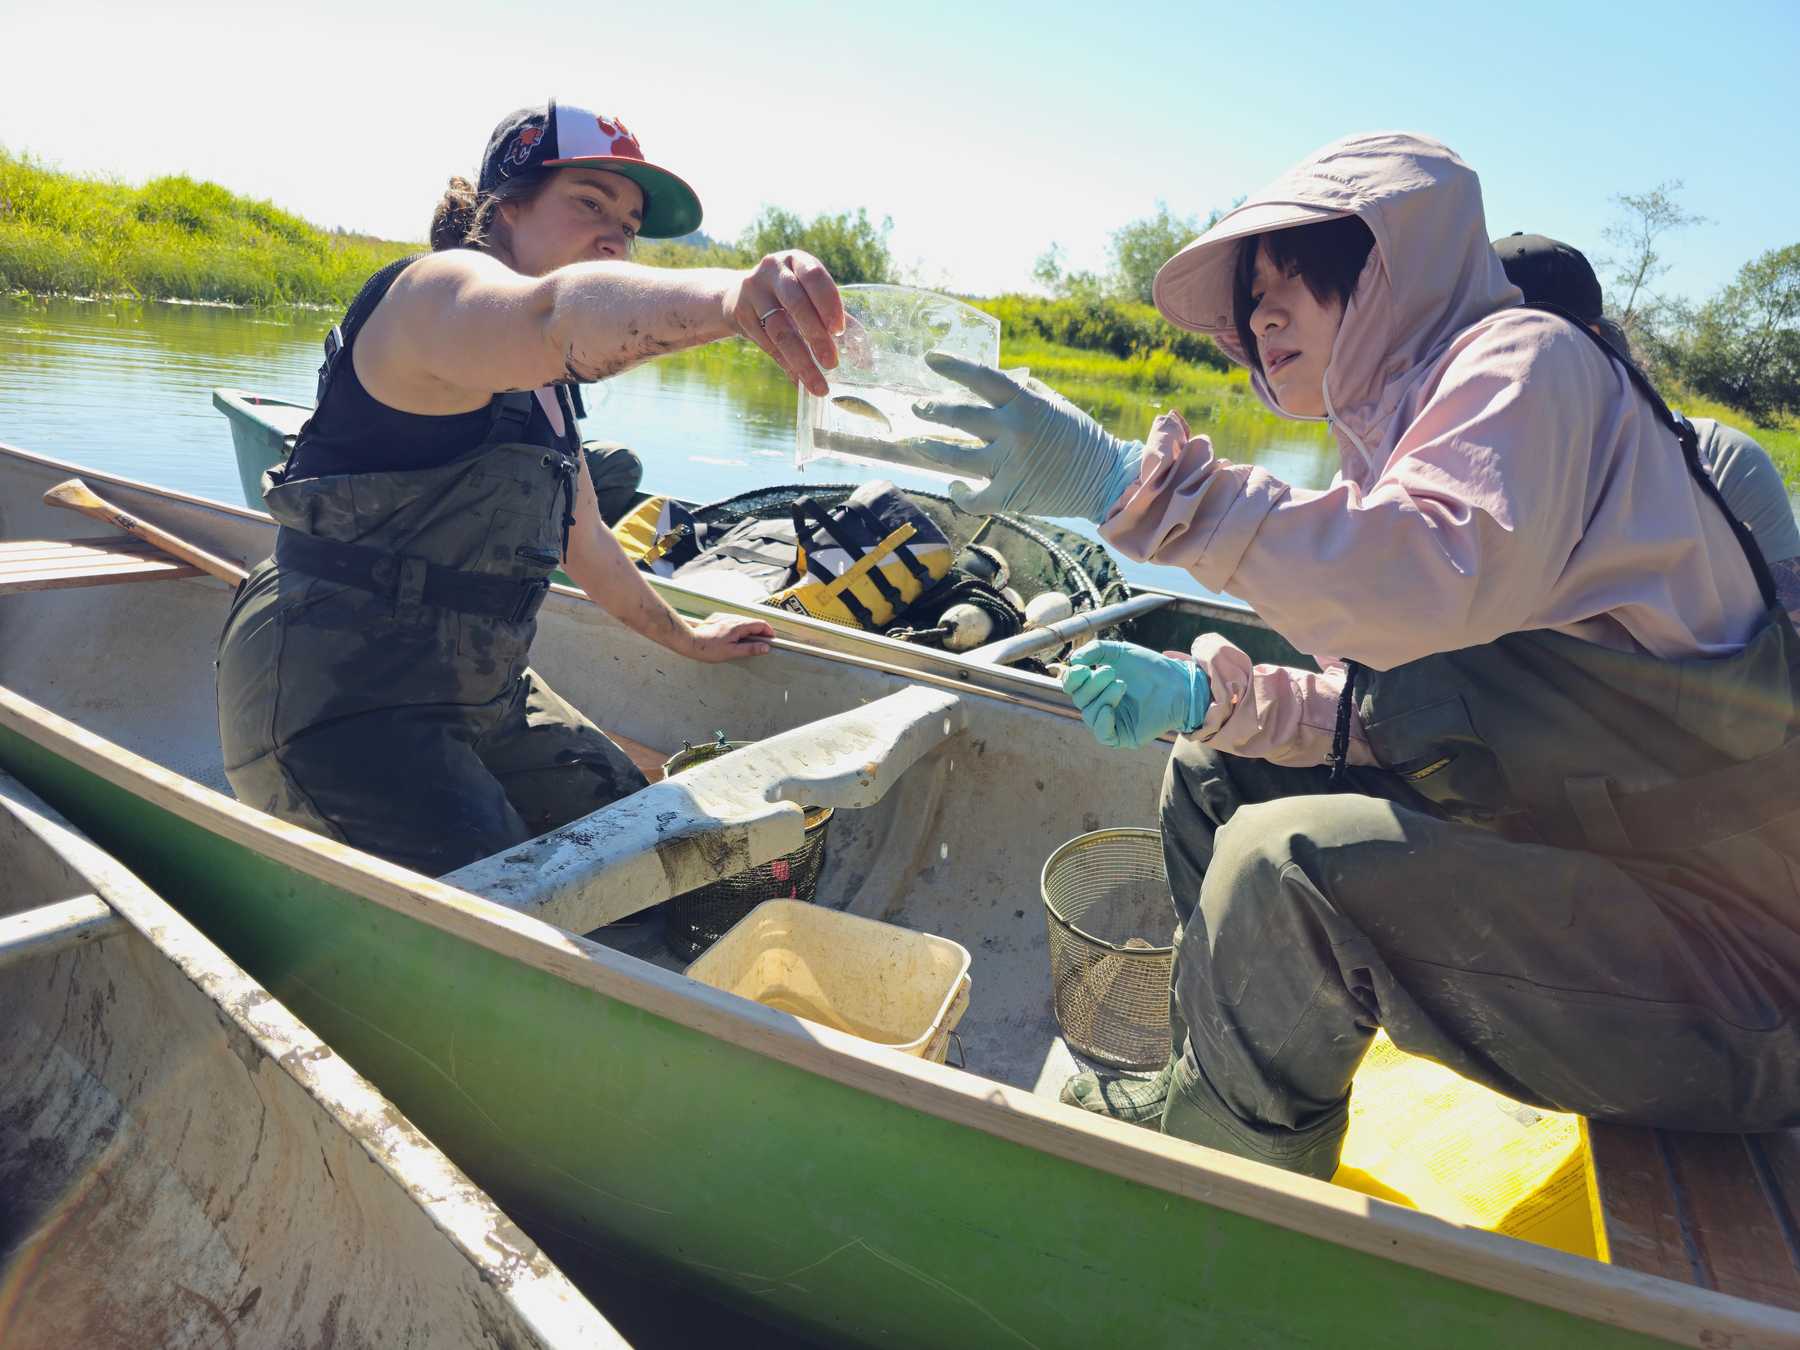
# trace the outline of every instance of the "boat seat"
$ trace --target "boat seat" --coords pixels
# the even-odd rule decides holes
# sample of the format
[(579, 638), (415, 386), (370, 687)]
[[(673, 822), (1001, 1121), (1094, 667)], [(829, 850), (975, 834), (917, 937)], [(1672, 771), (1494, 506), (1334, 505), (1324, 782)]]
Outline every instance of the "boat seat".
[(1759, 1135), (1685, 1133), (1588, 1122), (1598, 1213), (1607, 1258), (1616, 1265), (1798, 1312), (1800, 1308), (1800, 1129)]
[(804, 816), (809, 807), (860, 809), (875, 805), (911, 765), (928, 756), (963, 727), (966, 713), (955, 693), (912, 685), (870, 703), (785, 731), (701, 764), (531, 840), (446, 875), (444, 882), (575, 932), (588, 933), (672, 897), (792, 852), (804, 845)]
[(199, 569), (167, 555), (146, 542), (116, 535), (100, 538), (57, 540), (9, 540), (0, 542), (0, 595), (31, 591), (143, 581), (169, 580), (202, 575)]

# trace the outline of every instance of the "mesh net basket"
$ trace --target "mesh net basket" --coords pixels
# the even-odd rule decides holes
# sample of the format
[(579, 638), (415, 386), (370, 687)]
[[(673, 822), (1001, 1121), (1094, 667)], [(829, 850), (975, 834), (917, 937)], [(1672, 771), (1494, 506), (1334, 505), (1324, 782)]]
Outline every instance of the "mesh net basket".
[[(707, 949), (756, 906), (769, 899), (788, 898), (814, 903), (818, 881), (824, 864), (831, 808), (809, 807), (805, 811), (803, 844), (796, 851), (675, 897), (664, 903), (665, 939), (672, 951), (690, 961)], [(666, 777), (726, 753), (754, 744), (748, 741), (727, 741), (722, 737), (698, 746), (687, 745), (663, 765)]]
[(1169, 998), (1174, 916), (1169, 897), (1159, 832), (1145, 829), (1114, 828), (1081, 835), (1058, 848), (1044, 864), (1041, 886), (1046, 912), (1055, 1016), (1071, 1048), (1090, 1060), (1125, 1069), (1159, 1068), (1167, 1062), (1170, 1045)]

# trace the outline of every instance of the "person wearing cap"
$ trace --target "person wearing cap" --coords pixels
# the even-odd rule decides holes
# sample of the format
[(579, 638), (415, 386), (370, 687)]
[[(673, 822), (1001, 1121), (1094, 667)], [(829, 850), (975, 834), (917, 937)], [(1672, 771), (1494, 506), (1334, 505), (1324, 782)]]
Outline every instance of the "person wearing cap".
[(1800, 642), (1747, 535), (1681, 453), (1678, 428), (1652, 388), (1590, 332), (1558, 315), (1526, 309), (1488, 241), (1477, 176), (1441, 143), (1407, 133), (1373, 133), (1326, 145), (1226, 216), (1162, 267), (1153, 294), (1166, 319), (1217, 340), (1274, 413), (1328, 423), (1341, 455), (1333, 484), (1313, 491), (1223, 457), (1174, 412), (1160, 416), (1141, 445), (1118, 440), (1044, 386), (940, 355), (931, 363), (981, 396), (980, 402), (920, 404), (920, 413), (980, 437), (981, 446), (926, 446), (932, 464), (987, 481), (952, 489), (964, 509), (1088, 517), (1126, 556), (1180, 567), (1206, 587), (1244, 598), (1318, 669), (1258, 664), (1222, 635), (1205, 634), (1178, 657), (1110, 641), (1076, 651), (1063, 683), (1101, 744), (1134, 749), (1174, 732), (1160, 814), (1177, 934), (1169, 1064), (1148, 1080), (1080, 1074), (1063, 1088), (1065, 1102), (1288, 1169), (1330, 1178), (1346, 1127), (1352, 1078), (1376, 1032), (1523, 1102), (1615, 1121), (1704, 1130), (1769, 1130), (1800, 1120)]
[(575, 386), (615, 374), (662, 353), (734, 336), (748, 338), (795, 380), (822, 395), (845, 318), (835, 285), (818, 261), (799, 251), (772, 255), (745, 271), (652, 269), (629, 262), (633, 239), (686, 235), (702, 222), (698, 197), (677, 175), (649, 161), (624, 122), (555, 101), (504, 118), (486, 148), (477, 184), (454, 178), (431, 220), (431, 251), (377, 271), (327, 338), (316, 407), (286, 462), (265, 479), (265, 504), (279, 526), (274, 551), (241, 586), (221, 640), (218, 665), (220, 731), (227, 778), (246, 803), (423, 873), (437, 876), (583, 815), (643, 786), (645, 780), (624, 753), (528, 667), (536, 614), (558, 565), (617, 621), (676, 653), (706, 662), (765, 653), (773, 630), (763, 621), (722, 615), (691, 625), (667, 606), (626, 559), (603, 519), (597, 488), (628, 497), (636, 483), (629, 454), (582, 453)]
[[(1796, 622), (1800, 622), (1800, 533), (1784, 480), (1765, 449), (1745, 432), (1710, 418), (1691, 418), (1700, 462), (1737, 518), (1744, 523), (1768, 564), (1782, 604)], [(1604, 313), (1601, 283), (1585, 255), (1569, 244), (1543, 236), (1518, 232), (1492, 242), (1509, 279), (1521, 290), (1527, 303), (1551, 304), (1593, 329), (1627, 360), (1634, 359), (1627, 334)]]

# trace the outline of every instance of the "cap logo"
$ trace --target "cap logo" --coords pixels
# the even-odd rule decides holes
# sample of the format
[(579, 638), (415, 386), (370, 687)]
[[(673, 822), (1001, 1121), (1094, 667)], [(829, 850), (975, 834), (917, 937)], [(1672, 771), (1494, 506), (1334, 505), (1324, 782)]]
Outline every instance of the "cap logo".
[(621, 120), (596, 115), (596, 122), (600, 131), (610, 142), (609, 148), (602, 152), (613, 156), (643, 160), (644, 156), (637, 140)]
[(520, 129), (502, 157), (502, 163), (525, 168), (529, 163), (532, 151), (543, 138), (545, 127), (538, 125), (529, 125)]

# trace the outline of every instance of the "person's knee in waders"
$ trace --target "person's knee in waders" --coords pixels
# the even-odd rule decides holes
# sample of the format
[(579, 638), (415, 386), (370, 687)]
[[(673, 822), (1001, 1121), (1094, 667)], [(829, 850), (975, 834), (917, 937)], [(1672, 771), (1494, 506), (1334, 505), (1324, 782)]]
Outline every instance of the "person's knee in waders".
[(1132, 1082), (1079, 1074), (1064, 1100), (1253, 1158), (1327, 1177), (1335, 1164), (1352, 1077), (1375, 1030), (1520, 1099), (1602, 1118), (1701, 1128), (1768, 1128), (1800, 1121), (1800, 1055), (1785, 1021), (1765, 1015), (1800, 998), (1800, 704), (1794, 634), (1762, 560), (1698, 463), (1695, 438), (1635, 368), (1579, 323), (1521, 304), (1488, 240), (1477, 177), (1444, 146), (1387, 132), (1328, 145), (1218, 222), (1160, 270), (1154, 299), (1166, 319), (1216, 340), (1275, 412), (1329, 422), (1341, 471), (1328, 491), (1296, 490), (1165, 413), (1141, 445), (1114, 438), (1051, 390), (962, 364), (943, 367), (994, 406), (922, 408), (986, 442), (942, 456), (987, 485), (952, 490), (970, 508), (1087, 516), (1128, 557), (1182, 567), (1203, 586), (1240, 597), (1322, 670), (1260, 665), (1219, 634), (1202, 635), (1183, 658), (1101, 643), (1073, 657), (1064, 685), (1102, 745), (1180, 737), (1163, 804), (1164, 845), (1182, 938), (1174, 964), (1171, 1060), (1159, 1075)]
[(627, 559), (605, 523), (631, 506), (642, 467), (626, 447), (580, 441), (578, 384), (606, 378), (661, 353), (737, 336), (758, 345), (793, 379), (822, 396), (845, 318), (835, 284), (815, 258), (790, 249), (738, 274), (655, 269), (628, 262), (635, 238), (683, 235), (700, 225), (699, 200), (679, 178), (648, 161), (624, 123), (555, 102), (504, 118), (488, 143), (477, 183), (454, 179), (432, 218), (431, 251), (377, 271), (327, 339), (317, 407), (287, 461), (268, 475), (265, 502), (279, 525), (275, 549), (240, 592), (220, 643), (218, 698), (226, 772), (244, 801), (409, 866), (443, 872), (599, 806), (643, 782), (620, 750), (527, 670), (537, 614), (558, 565), (612, 616), (641, 636), (695, 660), (719, 661), (766, 653), (773, 630), (761, 620), (722, 616), (691, 624), (666, 606)]
[(639, 499), (644, 466), (640, 457), (625, 445), (586, 441), (583, 445), (583, 457), (589, 479), (594, 487), (600, 519), (609, 526), (616, 525)]

